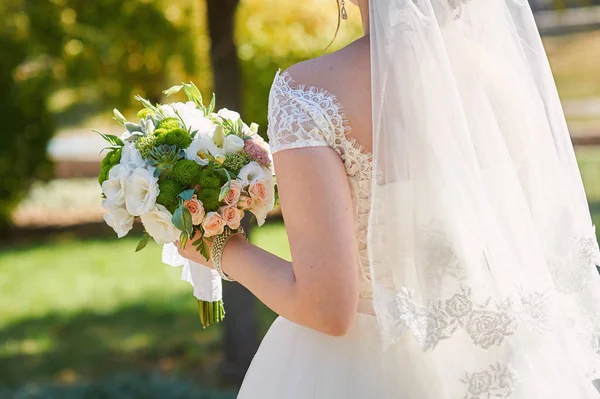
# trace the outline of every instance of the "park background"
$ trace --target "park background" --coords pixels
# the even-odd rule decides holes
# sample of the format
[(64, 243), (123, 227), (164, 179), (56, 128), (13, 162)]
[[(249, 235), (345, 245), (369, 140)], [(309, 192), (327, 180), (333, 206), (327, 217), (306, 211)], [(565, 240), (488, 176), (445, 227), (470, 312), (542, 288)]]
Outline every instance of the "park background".
[[(190, 285), (180, 280), (180, 270), (160, 264), (160, 248), (153, 244), (137, 255), (133, 250), (139, 236), (117, 241), (112, 231), (101, 222), (100, 188), (94, 176), (99, 168), (101, 140), (90, 131), (94, 128), (119, 135), (119, 126), (110, 119), (115, 106), (131, 117), (139, 107), (132, 99), (136, 93), (158, 102), (165, 99), (160, 91), (182, 81), (193, 80), (207, 97), (215, 90), (220, 105), (241, 111), (244, 120), (258, 122), (265, 133), (268, 90), (277, 69), (322, 54), (333, 38), (338, 20), (336, 0), (1, 0), (0, 5), (0, 249), (0, 398), (101, 398), (232, 399), (258, 343), (276, 316), (237, 284), (226, 284), (225, 298), (229, 316), (224, 324), (202, 330)], [(593, 216), (600, 223), (600, 4), (599, 0), (531, 0), (568, 118)], [(275, 214), (265, 227), (251, 231), (251, 241), (289, 260), (289, 250), (282, 222)], [(331, 51), (358, 37), (361, 31), (356, 8), (349, 6), (350, 19), (342, 24)]]

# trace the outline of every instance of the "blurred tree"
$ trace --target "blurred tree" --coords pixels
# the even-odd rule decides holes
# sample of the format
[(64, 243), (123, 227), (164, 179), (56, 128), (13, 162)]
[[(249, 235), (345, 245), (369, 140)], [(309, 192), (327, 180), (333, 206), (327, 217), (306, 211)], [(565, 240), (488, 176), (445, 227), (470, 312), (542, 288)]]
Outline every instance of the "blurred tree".
[(8, 233), (11, 211), (24, 195), (34, 179), (49, 177), (51, 168), (46, 155), (46, 146), (53, 132), (54, 126), (52, 117), (48, 109), (47, 100), (52, 89), (51, 60), (45, 52), (35, 51), (35, 44), (31, 42), (31, 36), (28, 22), (24, 15), (24, 4), (20, 2), (0, 2), (0, 15), (4, 16), (4, 23), (0, 25), (0, 52), (2, 56), (0, 64), (0, 122), (2, 128), (0, 135), (2, 142), (0, 149), (0, 236)]
[[(226, 304), (227, 316), (224, 322), (224, 336), (223, 343), (225, 355), (225, 362), (223, 366), (223, 379), (226, 383), (239, 386), (259, 345), (258, 334), (258, 325), (256, 311), (256, 301), (254, 297), (248, 290), (238, 283), (225, 283), (224, 288), (224, 300)], [(241, 110), (241, 87), (240, 72), (237, 51), (234, 39), (234, 19), (239, 0), (207, 0), (207, 19), (211, 48), (210, 53), (214, 76), (214, 89), (217, 94), (217, 108), (226, 107), (235, 110)], [(244, 227), (249, 234), (249, 225), (246, 219)]]

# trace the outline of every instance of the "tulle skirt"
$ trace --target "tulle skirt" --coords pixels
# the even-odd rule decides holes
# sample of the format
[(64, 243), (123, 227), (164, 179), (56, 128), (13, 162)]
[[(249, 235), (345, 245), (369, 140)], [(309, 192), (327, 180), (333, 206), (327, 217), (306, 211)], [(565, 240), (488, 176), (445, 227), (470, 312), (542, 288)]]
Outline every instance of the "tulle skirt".
[(562, 368), (559, 359), (551, 365), (546, 362), (524, 365), (519, 375), (520, 381), (512, 380), (508, 371), (499, 366), (468, 375), (460, 376), (453, 375), (452, 363), (461, 359), (449, 359), (443, 364), (431, 362), (427, 354), (422, 352), (410, 334), (405, 334), (404, 339), (386, 350), (382, 350), (377, 319), (373, 315), (358, 313), (350, 331), (342, 337), (333, 337), (299, 325), (280, 317), (273, 323), (251, 365), (238, 395), (238, 399), (447, 399), (494, 399), (498, 398), (519, 399), (599, 399), (600, 395), (589, 379), (568, 377), (572, 372), (566, 363)]

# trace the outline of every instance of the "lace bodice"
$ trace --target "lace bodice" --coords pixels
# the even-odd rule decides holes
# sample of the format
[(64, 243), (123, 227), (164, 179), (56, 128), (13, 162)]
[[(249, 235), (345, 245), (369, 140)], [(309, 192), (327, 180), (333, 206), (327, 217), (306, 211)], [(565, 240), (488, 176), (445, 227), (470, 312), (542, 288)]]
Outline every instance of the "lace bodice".
[(343, 107), (332, 93), (320, 88), (308, 86), (295, 86), (290, 76), (286, 73), (277, 72), (269, 98), (268, 134), (273, 153), (288, 149), (310, 147), (329, 146), (339, 154), (344, 163), (351, 189), (354, 208), (356, 235), (359, 252), (359, 278), (361, 298), (372, 298), (367, 249), (367, 231), (370, 205), (371, 171), (371, 156), (349, 135), (350, 127), (346, 121)]

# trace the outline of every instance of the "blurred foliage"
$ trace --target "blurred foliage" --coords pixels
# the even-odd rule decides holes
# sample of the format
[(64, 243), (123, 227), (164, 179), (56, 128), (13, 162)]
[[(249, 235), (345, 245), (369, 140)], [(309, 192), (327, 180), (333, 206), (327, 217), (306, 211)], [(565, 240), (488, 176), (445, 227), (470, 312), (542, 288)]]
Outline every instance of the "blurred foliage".
[(167, 85), (166, 74), (173, 62), (179, 62), (180, 68), (189, 73), (194, 72), (195, 62), (191, 30), (193, 14), (186, 8), (179, 9), (171, 18), (159, 2), (140, 0), (108, 0), (93, 2), (81, 0), (3, 0), (0, 4), (0, 12), (4, 22), (0, 27), (0, 52), (2, 59), (0, 66), (0, 116), (3, 144), (0, 150), (0, 227), (8, 225), (10, 212), (29, 187), (33, 179), (48, 177), (51, 171), (46, 155), (47, 144), (54, 130), (53, 119), (49, 109), (48, 99), (51, 92), (58, 88), (74, 87), (81, 93), (72, 105), (76, 116), (80, 118), (85, 115), (82, 106), (93, 101), (107, 102), (114, 106), (129, 104), (133, 91), (139, 91), (150, 98), (159, 99), (163, 88)]
[[(337, 2), (333, 0), (290, 1), (272, 0), (244, 0), (238, 9), (237, 31), (238, 55), (242, 62), (244, 117), (261, 125), (265, 129), (267, 121), (268, 94), (276, 71), (280, 68), (284, 69), (298, 62), (323, 55), (325, 50), (334, 38), (338, 15)], [(350, 16), (349, 21), (342, 24), (336, 40), (330, 50), (334, 50), (354, 39), (359, 37), (362, 32), (358, 10), (354, 7), (349, 5)]]
[(91, 398), (102, 399), (230, 399), (235, 399), (235, 392), (221, 392), (204, 390), (197, 386), (192, 378), (185, 378), (173, 376), (167, 376), (157, 373), (123, 373), (114, 376), (86, 383), (78, 383), (70, 385), (60, 384), (28, 385), (14, 389), (0, 389), (0, 397), (4, 399), (87, 399)]
[(14, 11), (22, 9), (9, 1), (0, 3), (0, 15), (4, 16), (4, 23), (0, 25), (0, 94), (0, 114), (2, 146), (0, 146), (0, 233), (8, 225), (10, 212), (25, 193), (34, 178), (43, 178), (49, 176), (50, 166), (46, 156), (46, 145), (53, 132), (53, 121), (46, 104), (52, 85), (52, 81), (49, 58), (45, 54), (34, 51), (29, 35), (20, 28), (23, 22)]

